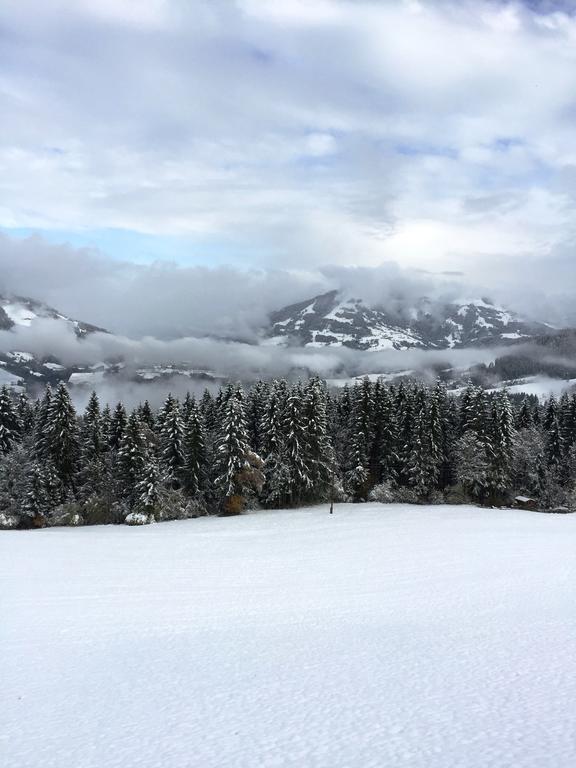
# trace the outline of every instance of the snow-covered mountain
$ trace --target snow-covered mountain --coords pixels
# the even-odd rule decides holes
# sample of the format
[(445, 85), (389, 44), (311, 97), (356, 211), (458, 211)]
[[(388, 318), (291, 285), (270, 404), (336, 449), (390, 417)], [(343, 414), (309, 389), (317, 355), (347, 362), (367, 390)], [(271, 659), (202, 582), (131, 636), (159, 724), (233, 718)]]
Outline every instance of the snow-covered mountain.
[(29, 326), (37, 319), (47, 319), (62, 320), (71, 324), (77, 336), (81, 337), (93, 332), (109, 333), (106, 330), (97, 326), (70, 318), (44, 303), (25, 297), (0, 296), (0, 330), (10, 330), (17, 326)]
[(265, 332), (264, 343), (288, 346), (296, 345), (312, 347), (343, 346), (361, 350), (376, 351), (387, 349), (403, 350), (412, 348), (427, 349), (447, 349), (484, 345), (507, 344), (521, 340), (527, 341), (552, 331), (548, 325), (528, 321), (484, 298), (440, 301), (423, 297), (412, 305), (400, 305), (391, 310), (384, 307), (370, 307), (361, 299), (342, 296), (338, 291), (332, 291), (286, 307), (272, 314), (270, 326)]
[[(61, 380), (68, 380), (70, 376), (85, 369), (81, 367), (64, 365), (48, 351), (46, 355), (41, 357), (18, 349), (18, 341), (15, 336), (14, 348), (0, 352), (0, 384), (19, 385), (30, 386), (36, 384), (56, 383)], [(30, 328), (36, 320), (60, 320), (67, 329), (71, 328), (80, 340), (95, 332), (108, 333), (106, 330), (97, 326), (68, 317), (45, 303), (26, 297), (0, 295), (0, 331), (16, 332), (20, 328)]]
[[(515, 345), (530, 341), (533, 351), (518, 373), (515, 352), (503, 371), (490, 371), (489, 380), (542, 373), (552, 375), (548, 367), (534, 361), (546, 356), (547, 349), (555, 350), (554, 339), (572, 338), (576, 331), (558, 332), (543, 324), (529, 322), (485, 299), (440, 302), (422, 298), (413, 305), (399, 303), (394, 308), (372, 307), (359, 298), (347, 298), (333, 291), (279, 310), (272, 316), (270, 326), (262, 331), (259, 344), (286, 347), (346, 347), (365, 351), (419, 349), (436, 350), (491, 345)], [(62, 381), (88, 389), (119, 381), (142, 383), (162, 382), (169, 388), (174, 381), (194, 380), (199, 383), (225, 379), (233, 372), (227, 368), (227, 357), (223, 354), (217, 371), (203, 368), (197, 360), (177, 361), (169, 357), (164, 361), (147, 362), (145, 357), (126, 360), (116, 351), (126, 346), (126, 340), (115, 340), (113, 334), (94, 325), (71, 318), (44, 303), (23, 297), (0, 296), (0, 332), (3, 338), (0, 354), (0, 382), (33, 390)], [(22, 340), (29, 333), (33, 334), (35, 324), (45, 319), (59, 321), (44, 339), (42, 355), (32, 353)], [(73, 355), (59, 356), (57, 350), (64, 348), (59, 342), (58, 332), (66, 335), (66, 349), (70, 349), (70, 330), (77, 336), (78, 360)], [(112, 343), (92, 345), (92, 354), (87, 356), (85, 345), (96, 333), (105, 333)], [(297, 364), (287, 362), (287, 375), (306, 376), (306, 370), (301, 360)], [(349, 371), (342, 365), (341, 377), (360, 375), (358, 370)], [(561, 378), (573, 378), (573, 370), (560, 371)], [(114, 359), (98, 350), (116, 349)], [(563, 354), (573, 360), (575, 353), (566, 351), (562, 343)], [(403, 372), (417, 377), (419, 372), (412, 370)], [(370, 367), (376, 376), (382, 371)], [(247, 368), (246, 380), (252, 376)]]
[[(55, 320), (60, 322), (61, 333), (68, 335), (71, 328), (81, 346), (93, 333), (102, 333), (113, 336), (108, 330), (67, 316), (45, 303), (30, 298), (0, 295), (0, 330), (14, 335), (14, 344), (3, 344), (4, 351), (0, 351), (0, 383), (15, 387), (22, 387), (33, 390), (39, 387), (64, 381), (71, 385), (89, 389), (96, 388), (104, 383), (120, 379), (137, 383), (168, 382), (177, 377), (199, 381), (213, 381), (221, 378), (209, 371), (199, 370), (193, 363), (177, 363), (171, 362), (127, 367), (122, 359), (107, 360), (95, 360), (85, 364), (67, 362), (59, 358), (55, 349), (46, 349), (43, 356), (19, 349), (18, 329), (32, 328), (35, 322), (41, 320)], [(56, 340), (59, 331), (55, 328), (53, 332)]]

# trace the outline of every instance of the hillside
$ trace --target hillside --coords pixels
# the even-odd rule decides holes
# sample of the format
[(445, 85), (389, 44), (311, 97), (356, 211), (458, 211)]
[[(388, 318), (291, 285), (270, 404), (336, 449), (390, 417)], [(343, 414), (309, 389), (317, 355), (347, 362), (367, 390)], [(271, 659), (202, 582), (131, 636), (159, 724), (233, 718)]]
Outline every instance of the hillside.
[(486, 299), (481, 298), (444, 302), (423, 297), (414, 303), (398, 302), (392, 307), (368, 306), (362, 299), (344, 297), (337, 291), (332, 291), (302, 302), (285, 307), (272, 315), (270, 326), (265, 332), (266, 343), (315, 347), (330, 346), (344, 346), (359, 350), (376, 351), (388, 349), (446, 349), (493, 345), (504, 345), (529, 341), (535, 336), (554, 332), (548, 325), (526, 320)]

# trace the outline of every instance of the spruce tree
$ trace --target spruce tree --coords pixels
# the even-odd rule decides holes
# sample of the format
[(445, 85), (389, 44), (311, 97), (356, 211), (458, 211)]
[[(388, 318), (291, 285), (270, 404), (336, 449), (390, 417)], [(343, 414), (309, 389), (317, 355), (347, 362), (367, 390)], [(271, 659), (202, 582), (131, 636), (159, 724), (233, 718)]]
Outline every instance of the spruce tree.
[(207, 473), (205, 432), (199, 408), (193, 400), (189, 403), (188, 410), (189, 414), (185, 426), (183, 440), (183, 453), (184, 459), (181, 476), (184, 489), (189, 496), (193, 497), (206, 490)]
[(258, 489), (260, 482), (258, 475), (259, 469), (256, 462), (252, 459), (254, 455), (249, 445), (246, 425), (245, 408), (242, 393), (239, 388), (229, 389), (221, 405), (222, 419), (216, 454), (216, 487), (219, 493), (223, 512), (227, 514), (237, 514), (241, 512), (246, 502), (246, 494), (251, 490)]
[(494, 503), (503, 503), (510, 485), (512, 471), (513, 445), (515, 436), (514, 419), (508, 394), (505, 389), (494, 396), (492, 403), (490, 438), (488, 444), (488, 460), (487, 483), (488, 491)]
[(183, 446), (184, 428), (179, 405), (176, 400), (169, 395), (163, 409), (163, 414), (161, 419), (160, 444), (160, 455), (162, 468), (173, 485), (177, 485), (184, 462), (184, 450)]
[(61, 383), (53, 395), (47, 417), (45, 430), (47, 449), (59, 479), (65, 488), (74, 488), (75, 474), (78, 468), (79, 450), (79, 439), (76, 412), (65, 384)]
[(120, 401), (116, 406), (112, 415), (110, 423), (109, 438), (109, 447), (114, 450), (119, 450), (127, 425), (128, 417), (124, 406)]
[(20, 437), (20, 426), (17, 414), (12, 401), (8, 388), (4, 385), (0, 390), (0, 454), (5, 454), (9, 452)]
[(34, 426), (34, 411), (27, 395), (24, 391), (19, 394), (16, 406), (16, 413), (19, 425), (21, 436), (24, 437), (29, 435), (33, 432)]
[(309, 481), (311, 500), (320, 500), (326, 497), (327, 492), (331, 485), (335, 469), (333, 450), (329, 439), (326, 409), (326, 393), (319, 378), (313, 376), (305, 386), (302, 406), (305, 426), (305, 460)]
[(303, 393), (301, 383), (299, 382), (291, 387), (287, 395), (283, 418), (284, 423), (282, 427), (283, 437), (282, 453), (281, 458), (286, 465), (286, 472), (288, 479), (286, 487), (286, 498), (289, 505), (299, 504), (311, 487), (311, 480), (306, 460), (306, 426), (303, 413)]
[(163, 479), (159, 464), (153, 453), (149, 452), (143, 464), (140, 478), (136, 484), (136, 507), (145, 514), (153, 518), (159, 514), (161, 505), (163, 483)]
[(137, 487), (142, 478), (144, 470), (148, 457), (148, 447), (145, 439), (143, 426), (138, 414), (135, 410), (128, 419), (120, 445), (117, 458), (118, 474), (121, 496), (130, 504), (135, 504), (139, 494)]

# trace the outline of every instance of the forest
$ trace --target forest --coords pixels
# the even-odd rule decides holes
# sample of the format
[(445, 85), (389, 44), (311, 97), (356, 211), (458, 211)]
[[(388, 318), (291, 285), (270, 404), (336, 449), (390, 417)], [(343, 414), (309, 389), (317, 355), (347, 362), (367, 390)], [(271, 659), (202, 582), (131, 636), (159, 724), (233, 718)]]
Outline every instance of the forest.
[(231, 515), (262, 508), (288, 508), (330, 502), (474, 503), (489, 506), (509, 506), (518, 495), (530, 497), (541, 510), (576, 507), (576, 393), (540, 402), (535, 396), (511, 396), (504, 390), (492, 393), (470, 383), (459, 393), (448, 392), (440, 382), (431, 387), (414, 382), (388, 383), (366, 379), (333, 391), (316, 376), (304, 382), (259, 381), (247, 390), (232, 382), (213, 393), (206, 389), (197, 399), (189, 393), (180, 401), (169, 393), (161, 408), (155, 411), (147, 400), (129, 412), (122, 403), (102, 406), (95, 392), (82, 413), (78, 413), (65, 383), (32, 402), (24, 392), (18, 394), (5, 387), (0, 392), (0, 528), (119, 523), (138, 524), (213, 514)]

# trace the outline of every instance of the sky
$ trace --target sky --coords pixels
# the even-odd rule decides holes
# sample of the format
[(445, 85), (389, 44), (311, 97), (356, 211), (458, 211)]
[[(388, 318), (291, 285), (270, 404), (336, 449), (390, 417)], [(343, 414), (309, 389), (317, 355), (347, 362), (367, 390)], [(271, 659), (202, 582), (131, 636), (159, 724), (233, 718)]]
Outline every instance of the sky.
[(388, 290), (396, 278), (415, 287), (448, 282), (474, 283), (520, 309), (546, 316), (574, 314), (576, 157), (576, 2), (522, 2), (423, 0), (69, 0), (1, 0), (0, 23), (0, 289), (32, 294), (84, 319), (127, 333), (168, 334), (216, 323), (242, 332), (277, 306), (335, 286)]

